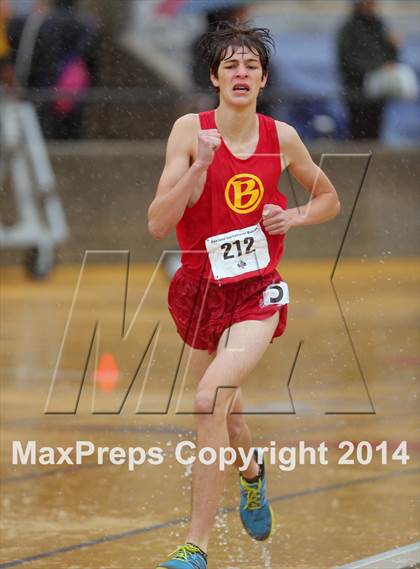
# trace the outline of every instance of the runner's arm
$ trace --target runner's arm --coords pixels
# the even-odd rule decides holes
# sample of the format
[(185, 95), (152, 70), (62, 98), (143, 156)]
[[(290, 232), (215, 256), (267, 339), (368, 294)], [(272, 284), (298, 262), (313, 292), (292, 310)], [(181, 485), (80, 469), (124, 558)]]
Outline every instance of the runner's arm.
[(191, 196), (198, 186), (203, 183), (207, 167), (198, 160), (191, 164), (193, 141), (192, 133), (198, 132), (195, 115), (185, 115), (175, 122), (168, 140), (165, 165), (160, 179), (155, 197), (148, 210), (148, 225), (150, 233), (157, 239), (164, 239), (174, 228), (183, 215)]
[(340, 210), (340, 203), (335, 188), (324, 172), (313, 161), (307, 149), (294, 128), (284, 123), (277, 123), (280, 142), (288, 164), (289, 170), (293, 176), (311, 195), (309, 202), (305, 205), (298, 208), (292, 208), (288, 210), (291, 227), (323, 223), (337, 216)]

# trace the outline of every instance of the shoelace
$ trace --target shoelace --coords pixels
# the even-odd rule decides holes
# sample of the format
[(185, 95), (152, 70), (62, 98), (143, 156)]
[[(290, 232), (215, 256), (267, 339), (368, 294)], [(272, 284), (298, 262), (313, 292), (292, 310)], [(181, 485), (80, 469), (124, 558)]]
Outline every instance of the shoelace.
[(193, 559), (191, 559), (191, 555), (197, 553), (202, 554), (199, 548), (191, 544), (186, 544), (176, 549), (171, 555), (171, 558), (174, 560), (188, 561), (193, 569), (202, 569), (200, 562)]
[(244, 479), (242, 486), (246, 493), (247, 503), (244, 509), (255, 510), (261, 508), (261, 480), (259, 480), (257, 489), (256, 487), (249, 485)]

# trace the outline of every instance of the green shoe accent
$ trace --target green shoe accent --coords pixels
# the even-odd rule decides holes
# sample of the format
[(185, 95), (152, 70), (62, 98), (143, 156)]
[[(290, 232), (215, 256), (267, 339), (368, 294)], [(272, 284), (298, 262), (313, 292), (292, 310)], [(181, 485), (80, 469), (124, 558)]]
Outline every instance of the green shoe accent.
[(256, 540), (261, 541), (267, 540), (272, 534), (274, 529), (274, 513), (266, 497), (266, 488), (265, 465), (261, 464), (261, 474), (256, 482), (249, 482), (240, 474), (240, 489), (241, 493), (240, 506), (240, 517), (244, 528), (251, 537)]
[(197, 546), (188, 542), (187, 544), (177, 548), (170, 556), (169, 560), (159, 565), (156, 569), (207, 569), (207, 555)]

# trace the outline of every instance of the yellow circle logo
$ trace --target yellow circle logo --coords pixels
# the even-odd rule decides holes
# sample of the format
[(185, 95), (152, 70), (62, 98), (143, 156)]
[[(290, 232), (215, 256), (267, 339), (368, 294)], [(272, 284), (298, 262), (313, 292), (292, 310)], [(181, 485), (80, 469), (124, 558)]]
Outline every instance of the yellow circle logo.
[(230, 208), (237, 213), (242, 214), (246, 214), (255, 210), (259, 205), (264, 194), (264, 188), (260, 178), (255, 175), (246, 173), (241, 173), (233, 176), (227, 183), (225, 190), (225, 196), (226, 202)]

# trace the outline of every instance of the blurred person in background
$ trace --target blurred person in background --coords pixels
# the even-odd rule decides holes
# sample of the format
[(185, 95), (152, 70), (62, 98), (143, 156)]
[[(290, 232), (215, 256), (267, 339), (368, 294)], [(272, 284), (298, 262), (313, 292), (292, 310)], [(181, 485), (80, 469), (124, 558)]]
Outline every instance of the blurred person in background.
[[(195, 84), (200, 91), (200, 95), (198, 103), (199, 110), (206, 110), (216, 105), (218, 99), (210, 80), (210, 72), (207, 60), (207, 55), (201, 43), (202, 34), (191, 44), (192, 70), (192, 78)], [(220, 9), (207, 11), (206, 16), (206, 20), (207, 24), (205, 32), (211, 32), (217, 29), (223, 22), (240, 23), (244, 23), (251, 19), (251, 7), (249, 3), (247, 4), (240, 4)], [(278, 79), (274, 66), (269, 64), (268, 80), (263, 92), (261, 93), (258, 102), (257, 111), (261, 113), (273, 115), (274, 109), (274, 94), (275, 88), (278, 84)]]
[(83, 133), (83, 117), (85, 106), (84, 97), (96, 74), (97, 33), (92, 23), (77, 14), (78, 0), (37, 0), (31, 7), (31, 12), (27, 15), (19, 15), (12, 19), (8, 27), (8, 34), (12, 49), (12, 56), (15, 66), (16, 74), (22, 86), (33, 91), (36, 96), (38, 90), (53, 88), (57, 95), (54, 99), (44, 100), (38, 104), (37, 109), (44, 135), (48, 138), (59, 139), (80, 139)]
[(349, 112), (351, 136), (354, 139), (377, 139), (380, 134), (383, 113), (386, 100), (382, 98), (373, 99), (367, 95), (364, 86), (365, 79), (370, 72), (381, 68), (392, 67), (398, 59), (398, 39), (390, 34), (378, 12), (378, 4), (376, 0), (354, 0), (352, 14), (338, 32), (338, 59), (345, 99)]
[(7, 36), (7, 24), (10, 14), (10, 7), (7, 0), (2, 0), (0, 3), (0, 86), (13, 87), (15, 86), (15, 79), (12, 65), (10, 59), (10, 47)]

